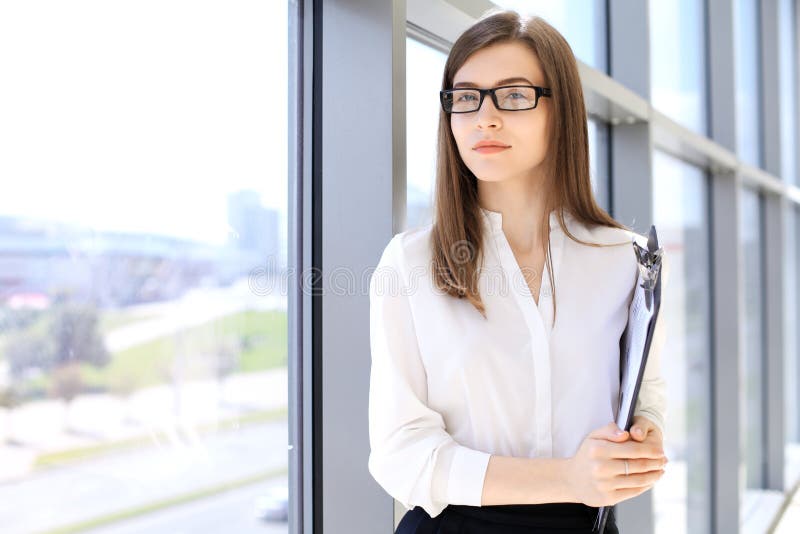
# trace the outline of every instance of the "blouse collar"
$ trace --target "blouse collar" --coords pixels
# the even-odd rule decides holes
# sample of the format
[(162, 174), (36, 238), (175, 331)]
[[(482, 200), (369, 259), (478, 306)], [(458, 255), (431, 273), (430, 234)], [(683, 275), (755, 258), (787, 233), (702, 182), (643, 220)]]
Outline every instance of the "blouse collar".
[[(502, 231), (502, 213), (485, 209), (487, 208), (480, 207), (481, 211), (484, 215), (483, 219), (488, 228), (494, 233)], [(558, 231), (560, 227), (558, 220), (557, 210), (555, 209), (549, 213), (549, 222), (550, 232)], [(563, 213), (565, 224), (568, 224), (570, 217), (569, 212), (564, 208)]]

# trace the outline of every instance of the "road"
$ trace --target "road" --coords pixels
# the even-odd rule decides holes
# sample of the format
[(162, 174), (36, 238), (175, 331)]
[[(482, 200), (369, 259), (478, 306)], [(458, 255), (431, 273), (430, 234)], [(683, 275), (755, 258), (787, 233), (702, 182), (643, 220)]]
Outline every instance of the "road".
[[(214, 435), (208, 435), (193, 441), (180, 441), (112, 455), (68, 466), (39, 471), (21, 480), (0, 485), (0, 522), (3, 534), (31, 533), (94, 518), (240, 479), (274, 469), (285, 469), (288, 464), (288, 429), (286, 420), (249, 426)], [(222, 507), (230, 497), (220, 497)], [(236, 510), (227, 510), (226, 514), (236, 514)], [(245, 507), (253, 503), (238, 503)]]
[(247, 534), (288, 534), (288, 522), (265, 522), (254, 518), (254, 503), (257, 497), (264, 494), (267, 489), (274, 486), (287, 484), (284, 476), (270, 481), (256, 484), (215, 496), (149, 514), (139, 518), (114, 524), (108, 527), (86, 531), (89, 534), (214, 534), (226, 533)]

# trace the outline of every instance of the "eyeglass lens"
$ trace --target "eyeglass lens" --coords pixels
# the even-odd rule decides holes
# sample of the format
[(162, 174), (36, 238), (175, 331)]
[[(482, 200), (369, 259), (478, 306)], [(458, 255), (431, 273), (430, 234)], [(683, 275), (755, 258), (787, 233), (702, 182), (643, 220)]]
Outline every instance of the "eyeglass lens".
[[(520, 110), (533, 108), (536, 104), (536, 90), (531, 87), (507, 87), (497, 89), (496, 94), (499, 107), (505, 110)], [(472, 89), (457, 89), (448, 94), (445, 99), (445, 106), (449, 111), (456, 112), (468, 112), (477, 110), (480, 100), (480, 91)]]

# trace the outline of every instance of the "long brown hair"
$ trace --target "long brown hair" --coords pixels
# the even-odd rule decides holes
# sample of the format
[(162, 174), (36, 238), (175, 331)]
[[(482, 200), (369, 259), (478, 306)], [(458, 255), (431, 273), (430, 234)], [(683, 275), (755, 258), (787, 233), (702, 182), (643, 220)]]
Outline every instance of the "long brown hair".
[[(549, 230), (549, 212), (556, 210), (558, 221), (565, 234), (575, 241), (590, 246), (609, 246), (581, 241), (568, 231), (562, 210), (568, 210), (577, 221), (591, 227), (599, 225), (631, 230), (615, 220), (596, 203), (591, 187), (586, 109), (576, 59), (569, 44), (555, 28), (539, 17), (523, 17), (515, 11), (492, 9), (458, 37), (450, 51), (444, 68), (442, 90), (451, 88), (455, 74), (473, 53), (493, 44), (519, 42), (528, 46), (538, 58), (544, 73), (546, 86), (552, 89), (552, 111), (548, 127), (550, 141), (544, 164), (551, 170), (558, 170), (558, 180), (553, 172), (546, 172), (544, 220), (542, 226), (543, 234)], [(431, 235), (433, 279), (435, 286), (451, 296), (467, 299), (486, 318), (486, 311), (478, 290), (478, 260), (483, 254), (482, 215), (478, 201), (477, 179), (462, 160), (450, 127), (449, 116), (440, 107), (437, 167), (434, 207), (434, 222)], [(553, 290), (554, 321), (556, 314), (555, 288), (548, 240), (547, 260), (550, 284)]]

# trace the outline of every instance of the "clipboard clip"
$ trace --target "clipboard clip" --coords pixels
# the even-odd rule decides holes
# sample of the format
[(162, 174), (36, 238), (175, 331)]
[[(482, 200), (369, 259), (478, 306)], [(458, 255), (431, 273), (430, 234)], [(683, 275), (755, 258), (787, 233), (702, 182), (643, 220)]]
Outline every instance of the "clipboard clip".
[[(659, 282), (663, 256), (663, 249), (659, 247), (655, 226), (651, 225), (647, 241), (647, 248), (642, 247), (636, 242), (635, 235), (631, 238), (638, 267), (637, 283), (634, 288), (634, 301), (638, 307), (643, 296), (647, 311), (654, 314), (638, 314), (638, 319), (631, 323), (631, 315), (620, 342), (621, 348), (620, 381), (630, 372), (629, 345), (628, 329), (632, 327), (646, 330), (644, 346), (640, 349), (645, 351), (641, 359), (641, 365), (633, 376), (637, 384), (641, 383), (646, 362), (646, 355), (652, 334), (651, 325), (659, 310), (653, 310), (656, 296), (660, 295), (660, 286)], [(628, 393), (627, 407), (624, 411), (622, 406), (623, 394), (621, 386), (619, 399), (620, 407), (617, 423), (621, 429), (630, 430), (633, 411), (638, 395), (639, 385), (635, 385), (634, 389)], [(599, 507), (593, 526), (593, 533), (604, 533), (610, 506)], [(639, 292), (640, 287), (644, 291), (642, 296)], [(645, 319), (647, 324), (641, 324)]]
[(642, 280), (641, 286), (645, 291), (645, 300), (648, 311), (652, 305), (653, 292), (661, 269), (663, 249), (659, 247), (655, 226), (651, 225), (648, 236), (647, 247), (646, 249), (637, 243), (633, 235), (632, 242), (637, 260), (638, 267)]

